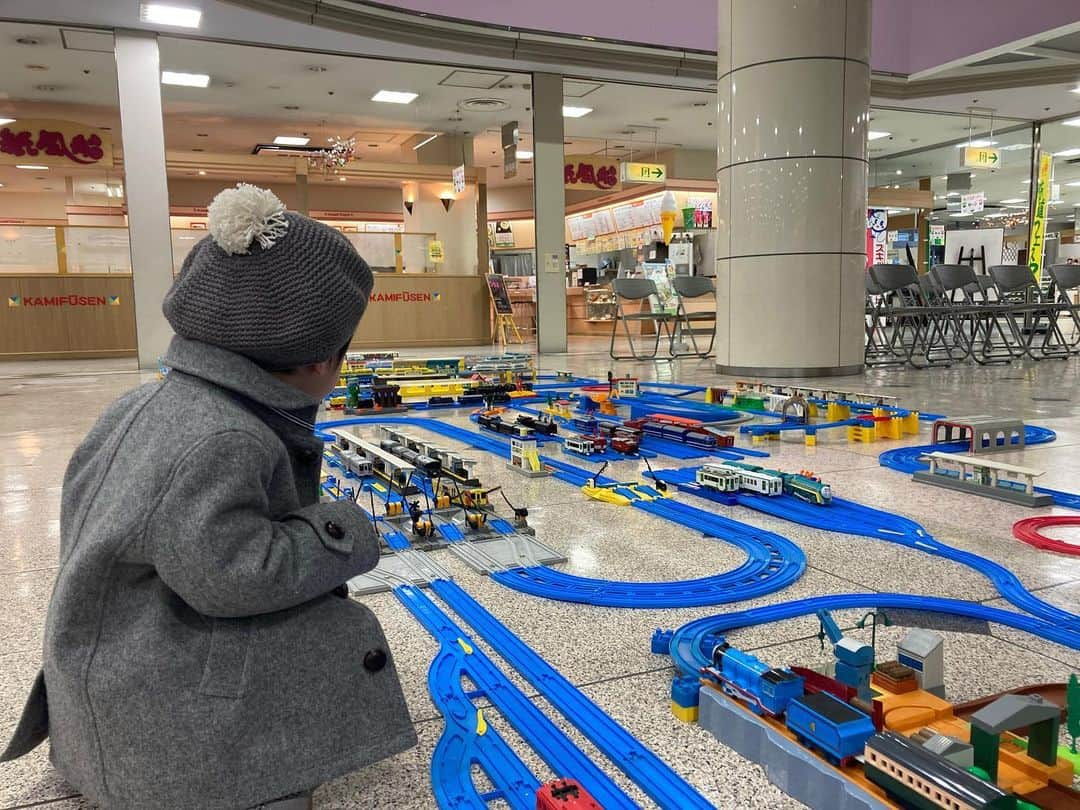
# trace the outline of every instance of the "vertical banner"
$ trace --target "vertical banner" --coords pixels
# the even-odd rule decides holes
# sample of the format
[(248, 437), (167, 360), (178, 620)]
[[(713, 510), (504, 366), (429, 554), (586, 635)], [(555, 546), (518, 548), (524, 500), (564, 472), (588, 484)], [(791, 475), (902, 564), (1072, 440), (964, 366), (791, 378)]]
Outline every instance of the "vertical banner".
[(887, 263), (887, 230), (888, 220), (887, 211), (883, 209), (869, 209), (867, 213), (867, 235), (866, 239), (867, 265)]
[(1037, 282), (1041, 282), (1041, 275), (1043, 260), (1045, 237), (1045, 229), (1052, 157), (1049, 153), (1042, 153), (1040, 157), (1036, 192), (1029, 236), (1028, 265)]

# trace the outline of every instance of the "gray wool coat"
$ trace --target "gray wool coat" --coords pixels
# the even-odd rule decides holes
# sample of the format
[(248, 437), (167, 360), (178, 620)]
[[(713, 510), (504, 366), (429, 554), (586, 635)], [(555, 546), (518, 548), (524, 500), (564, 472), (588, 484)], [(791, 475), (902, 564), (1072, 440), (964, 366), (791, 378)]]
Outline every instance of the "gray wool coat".
[(108, 808), (244, 809), (322, 783), (415, 745), (415, 736), (382, 629), (369, 608), (341, 596), (339, 586), (377, 563), (379, 552), (373, 525), (353, 503), (318, 503), (322, 442), (270, 408), (312, 421), (317, 405), (307, 396), (230, 351), (177, 337), (164, 360), (172, 369), (164, 381), (139, 388), (112, 404), (75, 453), (65, 476), (61, 509), (61, 560), (46, 623), (43, 669), (3, 760), (21, 756), (49, 736), (53, 763), (60, 773), (91, 800)]

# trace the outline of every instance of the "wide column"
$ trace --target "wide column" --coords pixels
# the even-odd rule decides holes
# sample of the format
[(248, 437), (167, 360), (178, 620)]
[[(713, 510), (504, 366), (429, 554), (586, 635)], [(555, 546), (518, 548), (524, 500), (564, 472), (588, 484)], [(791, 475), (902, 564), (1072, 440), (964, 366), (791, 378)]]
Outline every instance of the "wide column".
[(565, 244), (565, 223), (563, 95), (563, 80), (561, 75), (534, 72), (532, 84), (534, 195), (537, 307), (537, 339), (539, 353), (561, 353), (567, 350)]
[(155, 368), (174, 334), (162, 312), (162, 301), (172, 282), (173, 267), (160, 83), (159, 51), (156, 36), (141, 32), (116, 32), (115, 49), (123, 146), (130, 249), (132, 264), (139, 366), (143, 368)]
[(862, 369), (867, 181), (867, 131), (869, 99), (870, 0), (794, 0), (784, 3), (755, 0), (720, 0), (718, 56), (718, 214), (716, 282), (719, 314), (716, 359), (717, 371), (735, 375), (806, 376), (855, 374)]

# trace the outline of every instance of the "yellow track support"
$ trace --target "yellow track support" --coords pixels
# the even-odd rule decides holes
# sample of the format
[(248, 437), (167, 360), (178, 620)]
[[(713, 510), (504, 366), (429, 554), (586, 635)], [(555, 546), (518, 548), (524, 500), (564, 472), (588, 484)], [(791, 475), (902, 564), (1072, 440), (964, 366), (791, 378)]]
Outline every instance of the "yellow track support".
[(687, 707), (681, 707), (673, 701), (671, 703), (671, 710), (674, 717), (682, 722), (693, 723), (698, 721), (699, 713), (699, 706)]

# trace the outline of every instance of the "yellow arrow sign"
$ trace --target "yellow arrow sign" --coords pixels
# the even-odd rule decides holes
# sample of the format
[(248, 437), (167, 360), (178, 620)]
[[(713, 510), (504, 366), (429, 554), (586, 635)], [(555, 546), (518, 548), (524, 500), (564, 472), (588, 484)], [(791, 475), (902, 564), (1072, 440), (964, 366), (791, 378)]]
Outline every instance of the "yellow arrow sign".
[(622, 162), (621, 167), (622, 181), (628, 183), (662, 183), (667, 179), (666, 164), (654, 163)]

